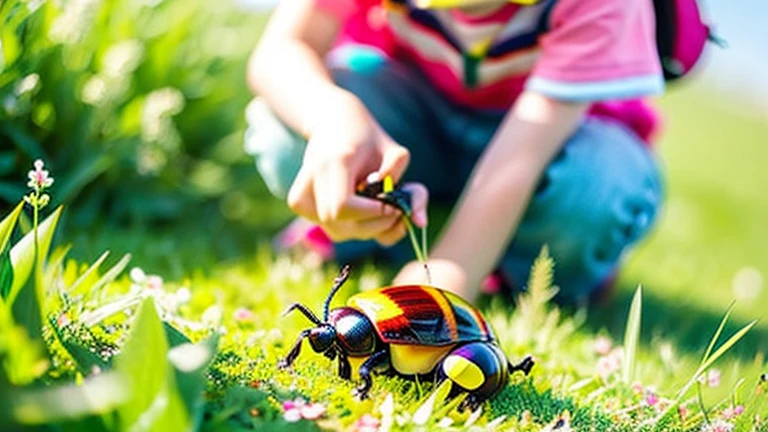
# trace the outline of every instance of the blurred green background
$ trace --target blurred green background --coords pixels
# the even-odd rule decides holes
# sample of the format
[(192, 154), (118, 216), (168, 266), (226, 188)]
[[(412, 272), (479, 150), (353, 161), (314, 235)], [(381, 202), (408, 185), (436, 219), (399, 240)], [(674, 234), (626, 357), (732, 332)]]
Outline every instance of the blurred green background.
[[(268, 195), (250, 160), (243, 152), (244, 109), (251, 96), (245, 84), (245, 62), (266, 20), (265, 5), (197, 0), (30, 1), (4, 0), (0, 5), (2, 52), (0, 59), (0, 206), (5, 212), (25, 194), (26, 172), (35, 158), (43, 158), (56, 180), (51, 192), (54, 202), (67, 205), (57, 238), (74, 244), (71, 256), (90, 262), (105, 250), (133, 255), (132, 264), (172, 280), (213, 269), (220, 263), (254, 255), (291, 216), (285, 205)], [(730, 301), (737, 299), (732, 328), (767, 314), (768, 293), (764, 286), (768, 267), (768, 201), (764, 196), (768, 180), (764, 165), (768, 159), (768, 84), (765, 79), (766, 56), (756, 49), (768, 36), (756, 17), (765, 16), (766, 4), (753, 0), (739, 10), (710, 2), (712, 13), (732, 48), (714, 52), (699, 76), (673, 88), (658, 102), (666, 117), (666, 130), (657, 150), (667, 175), (668, 200), (660, 223), (650, 238), (630, 256), (613, 299), (590, 312), (588, 325), (597, 329), (605, 327), (620, 337), (631, 292), (641, 282), (645, 287), (644, 337), (649, 340), (672, 340), (680, 350), (702, 351)], [(761, 363), (768, 346), (768, 324), (762, 322), (734, 352), (743, 360)]]

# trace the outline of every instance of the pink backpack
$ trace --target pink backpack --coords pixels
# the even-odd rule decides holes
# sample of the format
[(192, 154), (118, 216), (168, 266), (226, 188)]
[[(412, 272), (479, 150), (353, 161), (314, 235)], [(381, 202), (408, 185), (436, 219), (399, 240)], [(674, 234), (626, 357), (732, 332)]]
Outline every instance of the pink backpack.
[(657, 47), (664, 75), (665, 80), (674, 81), (688, 74), (694, 67), (703, 54), (707, 41), (711, 41), (723, 46), (724, 42), (713, 34), (709, 26), (703, 20), (700, 7), (696, 0), (653, 0), (656, 19), (656, 35)]

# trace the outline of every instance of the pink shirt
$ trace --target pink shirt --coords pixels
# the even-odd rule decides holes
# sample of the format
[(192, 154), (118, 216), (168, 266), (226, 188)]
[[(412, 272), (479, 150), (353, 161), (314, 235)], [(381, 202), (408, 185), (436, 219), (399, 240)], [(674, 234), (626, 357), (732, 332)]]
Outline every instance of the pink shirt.
[(376, 46), (390, 56), (413, 64), (422, 71), (438, 90), (455, 103), (480, 109), (509, 109), (525, 88), (561, 100), (593, 103), (591, 114), (614, 118), (626, 124), (649, 142), (658, 127), (658, 115), (640, 98), (663, 92), (664, 83), (655, 44), (655, 27), (652, 3), (648, 0), (543, 0), (531, 7), (507, 3), (485, 16), (469, 16), (457, 10), (427, 10), (415, 8), (406, 0), (315, 0), (318, 8), (335, 15), (345, 23), (338, 44), (361, 43)]

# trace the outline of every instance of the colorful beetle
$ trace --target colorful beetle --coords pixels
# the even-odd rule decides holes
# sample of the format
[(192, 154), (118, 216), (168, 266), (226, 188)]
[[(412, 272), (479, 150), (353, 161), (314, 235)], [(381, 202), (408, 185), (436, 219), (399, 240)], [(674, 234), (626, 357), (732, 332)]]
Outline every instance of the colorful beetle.
[(338, 356), (338, 374), (345, 379), (350, 379), (353, 365), (362, 381), (356, 389), (357, 396), (365, 398), (372, 385), (371, 372), (395, 372), (404, 376), (432, 377), (438, 382), (448, 379), (454, 382), (453, 390), (469, 392), (461, 407), (473, 409), (505, 387), (509, 373), (520, 370), (528, 374), (534, 362), (529, 355), (515, 366), (511, 364), (499, 347), (494, 333), (479, 311), (458, 296), (434, 287), (419, 285), (385, 287), (351, 296), (347, 306), (329, 310), (330, 301), (349, 275), (349, 266), (344, 266), (337, 277), (325, 302), (322, 321), (304, 305), (297, 303), (291, 305), (284, 314), (298, 310), (317, 326), (303, 331), (292, 348), (278, 364), (279, 368), (288, 368), (299, 354), (303, 339), (307, 337), (313, 350), (333, 360)]

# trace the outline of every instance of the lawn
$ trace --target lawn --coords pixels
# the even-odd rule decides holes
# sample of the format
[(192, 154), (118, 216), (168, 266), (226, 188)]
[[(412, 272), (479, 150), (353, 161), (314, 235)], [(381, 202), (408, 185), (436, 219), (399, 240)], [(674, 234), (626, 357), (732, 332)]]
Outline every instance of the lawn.
[[(308, 322), (300, 316), (280, 317), (287, 305), (299, 301), (319, 313), (338, 268), (336, 263), (320, 266), (310, 256), (273, 254), (268, 241), (292, 217), (284, 204), (269, 196), (242, 148), (242, 109), (248, 98), (243, 82), (244, 57), (264, 17), (227, 12), (187, 13), (178, 1), (137, 10), (118, 2), (96, 15), (96, 25), (77, 42), (103, 54), (129, 33), (144, 44), (140, 62), (130, 68), (131, 84), (112, 102), (96, 106), (87, 101), (70, 106), (67, 101), (106, 60), (71, 59), (66, 71), (51, 59), (86, 48), (39, 48), (36, 61), (22, 58), (0, 76), (0, 95), (34, 69), (44, 82), (29, 98), (19, 93), (20, 112), (0, 116), (1, 143), (0, 158), (0, 195), (6, 201), (0, 221), (12, 212), (25, 190), (26, 162), (42, 154), (55, 181), (50, 189), (51, 203), (41, 209), (41, 222), (63, 204), (60, 220), (39, 226), (38, 251), (51, 247), (46, 263), (37, 263), (32, 235), (21, 239), (35, 225), (31, 206), (0, 224), (0, 294), (0, 428), (4, 430), (407, 430), (768, 430), (768, 382), (760, 377), (768, 371), (765, 276), (768, 272), (768, 201), (762, 196), (768, 177), (761, 164), (768, 159), (768, 116), (697, 84), (672, 89), (659, 103), (667, 118), (667, 129), (658, 149), (667, 177), (667, 205), (653, 235), (628, 257), (612, 298), (584, 310), (562, 309), (550, 301), (549, 262), (543, 258), (527, 294), (516, 298), (485, 297), (481, 302), (483, 314), (500, 335), (500, 345), (513, 362), (531, 353), (537, 362), (529, 378), (516, 373), (502, 392), (474, 413), (456, 411), (458, 401), (444, 402), (445, 387), (396, 377), (376, 376), (370, 398), (361, 402), (352, 396), (353, 383), (337, 378), (332, 362), (306, 347), (290, 371), (276, 367)], [(193, 29), (228, 28), (229, 55), (173, 56), (197, 48), (181, 34), (159, 31), (163, 26)], [(355, 269), (333, 304), (340, 305), (353, 294), (386, 284), (394, 269), (368, 263)], [(154, 98), (166, 104), (161, 119), (162, 138), (144, 137), (140, 108)], [(173, 92), (154, 92), (166, 86), (177, 88), (185, 102), (179, 107)], [(214, 72), (230, 81), (229, 86), (204, 78)], [(183, 72), (159, 76), (153, 72), (170, 67)], [(62, 142), (76, 143), (65, 152), (58, 146)], [(742, 337), (731, 347), (727, 341), (735, 334)], [(43, 10), (53, 17), (57, 12), (49, 4)], [(153, 15), (175, 18), (170, 25)], [(137, 174), (135, 166), (157, 171)], [(700, 368), (704, 357), (717, 360)], [(758, 319), (745, 335), (738, 332)], [(180, 138), (175, 147), (162, 144)], [(51, 118), (47, 110), (64, 113)]]

